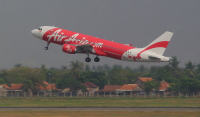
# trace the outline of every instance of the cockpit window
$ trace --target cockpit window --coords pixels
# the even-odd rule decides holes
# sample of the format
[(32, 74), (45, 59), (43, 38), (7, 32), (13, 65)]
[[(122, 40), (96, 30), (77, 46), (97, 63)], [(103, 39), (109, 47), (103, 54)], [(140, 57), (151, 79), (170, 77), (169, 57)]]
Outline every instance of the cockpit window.
[(38, 28), (38, 30), (42, 31), (42, 28)]

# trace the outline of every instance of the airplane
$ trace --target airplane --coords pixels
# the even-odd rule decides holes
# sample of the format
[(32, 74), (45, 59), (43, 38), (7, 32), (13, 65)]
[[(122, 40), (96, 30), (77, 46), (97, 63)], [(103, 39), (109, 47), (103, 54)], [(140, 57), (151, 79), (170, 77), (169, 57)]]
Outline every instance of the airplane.
[(31, 32), (34, 37), (38, 38), (47, 42), (47, 46), (43, 49), (48, 50), (49, 44), (52, 43), (62, 45), (62, 51), (69, 54), (83, 53), (88, 55), (85, 59), (86, 63), (91, 61), (91, 59), (88, 54), (92, 54), (97, 56), (94, 59), (95, 62), (99, 62), (100, 60), (99, 56), (103, 56), (125, 61), (140, 62), (169, 62), (171, 58), (163, 56), (163, 54), (169, 43), (174, 33), (167, 31), (148, 45), (145, 47), (141, 48), (133, 47), (132, 44), (123, 44), (103, 39), (79, 33), (64, 29), (52, 26), (42, 26), (37, 29), (33, 29)]

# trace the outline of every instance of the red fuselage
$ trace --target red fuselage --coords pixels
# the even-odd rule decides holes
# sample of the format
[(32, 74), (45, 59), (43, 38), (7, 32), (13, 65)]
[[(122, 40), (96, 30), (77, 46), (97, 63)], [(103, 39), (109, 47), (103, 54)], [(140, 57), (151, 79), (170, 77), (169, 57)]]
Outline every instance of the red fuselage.
[[(54, 28), (44, 33), (42, 40), (43, 38), (43, 40), (48, 42), (57, 44), (62, 45), (68, 43), (66, 44), (77, 45), (85, 45), (87, 44), (92, 46), (94, 50), (100, 51), (103, 53), (99, 56), (106, 56), (117, 59), (121, 60), (123, 53), (130, 49), (131, 49), (135, 48), (127, 45), (126, 45), (103, 39), (102, 39), (95, 37), (71, 31), (59, 28)], [(93, 54), (95, 53), (90, 53)]]

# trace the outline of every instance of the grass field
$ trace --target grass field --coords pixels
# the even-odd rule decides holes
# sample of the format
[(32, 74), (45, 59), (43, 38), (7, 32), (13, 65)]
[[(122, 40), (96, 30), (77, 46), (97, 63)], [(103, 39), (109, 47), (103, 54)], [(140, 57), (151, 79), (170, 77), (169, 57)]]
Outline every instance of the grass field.
[(0, 107), (35, 107), (40, 106), (38, 107), (44, 106), (51, 107), (66, 106), (70, 106), (74, 107), (79, 106), (86, 106), (111, 107), (136, 107), (200, 107), (200, 98), (158, 98), (160, 99), (154, 98), (156, 99), (148, 98), (55, 98), (57, 97), (52, 98), (48, 97), (49, 98), (0, 98)]
[(200, 116), (200, 112), (145, 112), (139, 111), (133, 112), (119, 111), (121, 112), (111, 111), (78, 111), (80, 112), (74, 111), (14, 111), (8, 112), (10, 111), (3, 111), (5, 112), (0, 111), (0, 116), (3, 117), (134, 117), (132, 116), (141, 117), (147, 117), (151, 116), (162, 117), (167, 117), (171, 116), (176, 117), (196, 117)]

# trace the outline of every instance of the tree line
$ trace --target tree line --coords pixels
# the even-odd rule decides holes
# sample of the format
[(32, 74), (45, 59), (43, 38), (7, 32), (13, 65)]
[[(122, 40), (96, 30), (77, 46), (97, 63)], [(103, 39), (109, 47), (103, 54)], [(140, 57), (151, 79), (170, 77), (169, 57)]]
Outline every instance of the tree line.
[(172, 59), (167, 65), (161, 66), (155, 66), (147, 67), (141, 64), (138, 68), (122, 67), (121, 65), (117, 65), (110, 66), (106, 64), (105, 65), (93, 66), (86, 65), (79, 61), (71, 61), (69, 66), (64, 66), (64, 65), (59, 68), (54, 68), (54, 67), (47, 69), (44, 64), (39, 68), (32, 68), (24, 66), (20, 64), (15, 64), (13, 68), (0, 70), (0, 84), (7, 84), (8, 86), (11, 84), (16, 84), (20, 83), (24, 84), (22, 89), (26, 90), (38, 91), (37, 86), (44, 85), (42, 81), (46, 81), (50, 83), (56, 83), (56, 87), (60, 89), (69, 88), (73, 91), (80, 89), (84, 90), (86, 89), (81, 83), (87, 82), (91, 82), (97, 85), (101, 89), (106, 85), (114, 85), (133, 84), (135, 80), (139, 77), (152, 77), (153, 81), (145, 83), (145, 91), (151, 91), (155, 88), (157, 90), (160, 84), (159, 82), (164, 80), (171, 84), (169, 89), (172, 91), (185, 92), (196, 92), (200, 91), (200, 64), (196, 64), (189, 61), (186, 63), (184, 68), (179, 67), (180, 60), (179, 62), (176, 57), (172, 57)]

